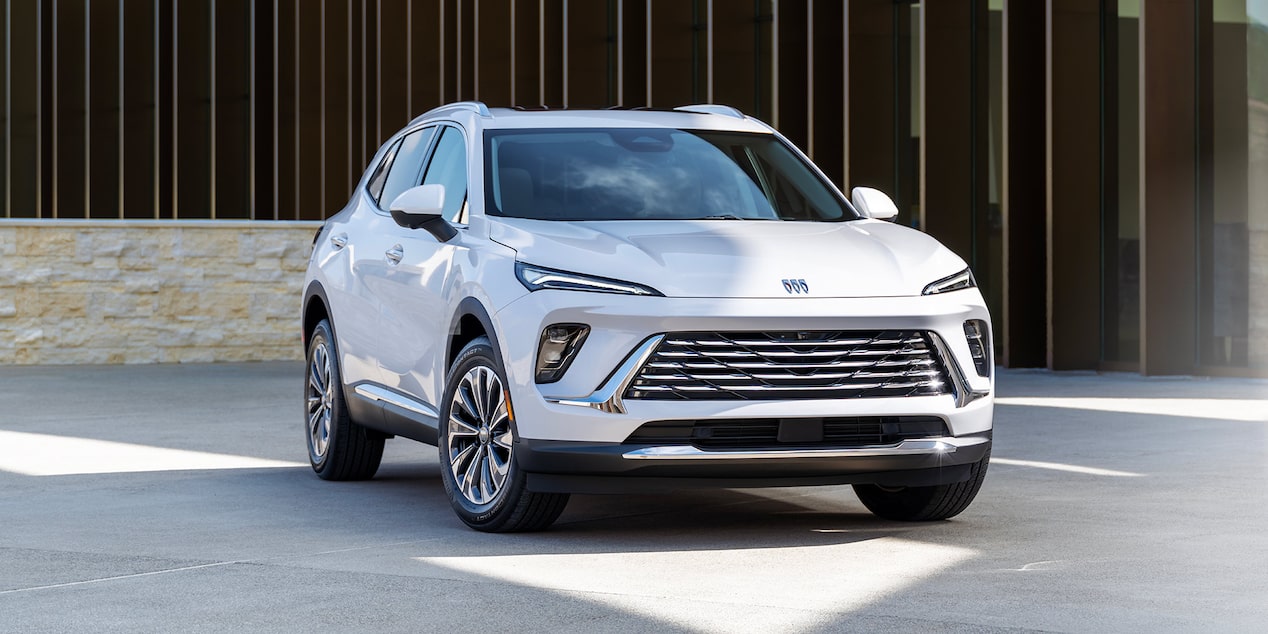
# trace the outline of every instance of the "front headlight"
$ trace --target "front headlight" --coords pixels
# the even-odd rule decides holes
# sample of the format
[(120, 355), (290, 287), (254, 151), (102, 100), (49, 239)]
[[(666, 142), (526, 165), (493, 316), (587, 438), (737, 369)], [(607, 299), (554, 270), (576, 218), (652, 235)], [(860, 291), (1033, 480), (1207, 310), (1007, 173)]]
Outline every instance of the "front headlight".
[(664, 296), (660, 292), (647, 286), (618, 280), (545, 268), (516, 261), (515, 269), (517, 278), (530, 291), (549, 289), (582, 291), (649, 296)]
[(970, 269), (967, 268), (962, 271), (934, 282), (926, 286), (922, 291), (922, 295), (930, 295), (977, 287), (977, 285)]

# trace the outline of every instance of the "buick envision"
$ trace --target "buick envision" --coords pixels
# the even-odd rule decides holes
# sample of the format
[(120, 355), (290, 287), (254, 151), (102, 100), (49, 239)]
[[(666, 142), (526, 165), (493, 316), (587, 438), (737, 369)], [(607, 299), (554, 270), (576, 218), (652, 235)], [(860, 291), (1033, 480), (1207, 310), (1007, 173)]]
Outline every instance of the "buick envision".
[(560, 515), (571, 493), (849, 483), (865, 506), (880, 517), (930, 521), (957, 515), (969, 505), (983, 481), (991, 448), (993, 385), (990, 318), (966, 262), (925, 234), (890, 222), (898, 212), (889, 198), (875, 189), (855, 188), (849, 200), (796, 148), (770, 127), (727, 106), (699, 105), (671, 110), (525, 111), (464, 102), (437, 108), (411, 122), (379, 149), (344, 209), (326, 221), (316, 239), (305, 283), (302, 316), (307, 357), (306, 424), (310, 462), (319, 477), (335, 480), (372, 478), (378, 468), (386, 439), (398, 436), (438, 446), (443, 484), (458, 518), (478, 531), (542, 530)]

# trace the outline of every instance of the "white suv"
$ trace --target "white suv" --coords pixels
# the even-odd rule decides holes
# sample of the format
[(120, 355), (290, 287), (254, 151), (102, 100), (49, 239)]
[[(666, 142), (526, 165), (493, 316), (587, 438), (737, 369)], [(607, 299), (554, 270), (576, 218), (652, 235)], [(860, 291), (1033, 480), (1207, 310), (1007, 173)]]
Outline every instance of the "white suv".
[(570, 493), (850, 483), (870, 511), (893, 520), (931, 520), (951, 517), (968, 507), (983, 481), (991, 448), (993, 375), (989, 313), (965, 262), (926, 234), (891, 223), (895, 205), (876, 189), (856, 188), (849, 202), (809, 160), (772, 128), (725, 105), (686, 106), (672, 110), (525, 111), (465, 102), (437, 108), (417, 118), (380, 148), (345, 208), (327, 221), (316, 238), (303, 297), (303, 337), (307, 348), (306, 425), (311, 466), (325, 480), (364, 479), (377, 472), (385, 439), (399, 436), (438, 446), (443, 483), (459, 519), (479, 531), (544, 529), (561, 514)]

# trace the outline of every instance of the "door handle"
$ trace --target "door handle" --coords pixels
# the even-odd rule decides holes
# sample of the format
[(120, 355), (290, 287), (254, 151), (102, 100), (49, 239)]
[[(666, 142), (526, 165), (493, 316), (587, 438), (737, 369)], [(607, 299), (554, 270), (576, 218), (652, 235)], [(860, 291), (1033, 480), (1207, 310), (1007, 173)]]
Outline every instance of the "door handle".
[(341, 233), (336, 235), (331, 236), (330, 241), (334, 249), (338, 250), (344, 248), (347, 243), (347, 233)]
[(393, 264), (399, 264), (404, 255), (403, 248), (398, 244), (385, 251), (386, 259)]

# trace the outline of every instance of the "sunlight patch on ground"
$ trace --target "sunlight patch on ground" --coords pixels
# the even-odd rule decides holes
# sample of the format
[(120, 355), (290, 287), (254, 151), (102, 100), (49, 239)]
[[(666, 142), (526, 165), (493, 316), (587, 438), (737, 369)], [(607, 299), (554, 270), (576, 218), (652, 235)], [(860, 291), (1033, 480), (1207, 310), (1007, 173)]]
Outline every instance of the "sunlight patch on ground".
[(1114, 412), (1256, 422), (1268, 422), (1268, 400), (1250, 399), (1176, 398), (1092, 398), (1070, 397), (1002, 397), (994, 399), (997, 405), (1009, 405), (1077, 409), (1108, 412)]
[(440, 576), (474, 581), (491, 580), (570, 594), (677, 629), (696, 631), (799, 631), (834, 615), (852, 613), (884, 599), (975, 556), (975, 550), (889, 537), (842, 543), (776, 548), (747, 548), (643, 552), (610, 552), (414, 558), (439, 570)]
[(1140, 477), (1145, 474), (1115, 470), (1058, 463), (992, 457), (989, 462), (993, 465), (1002, 465), (1027, 467), (1060, 471), (1090, 475), (1120, 477)]
[(252, 457), (165, 448), (92, 439), (0, 430), (0, 470), (27, 476), (50, 476), (163, 471), (278, 468), (306, 466), (301, 463), (263, 459)]

